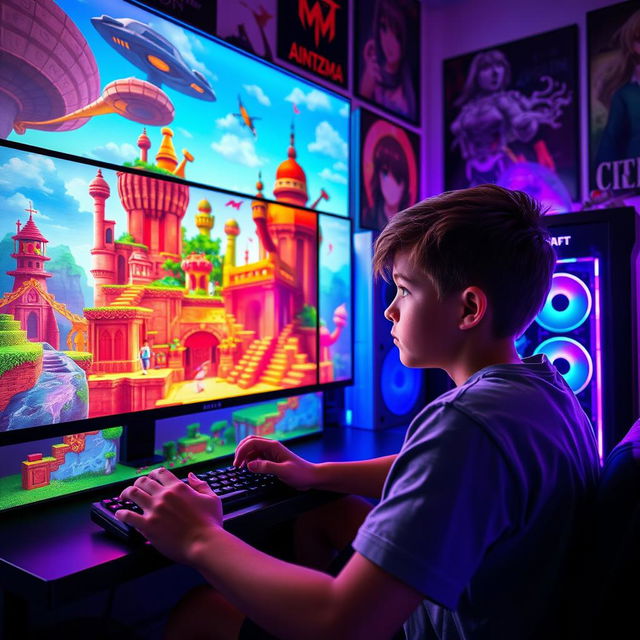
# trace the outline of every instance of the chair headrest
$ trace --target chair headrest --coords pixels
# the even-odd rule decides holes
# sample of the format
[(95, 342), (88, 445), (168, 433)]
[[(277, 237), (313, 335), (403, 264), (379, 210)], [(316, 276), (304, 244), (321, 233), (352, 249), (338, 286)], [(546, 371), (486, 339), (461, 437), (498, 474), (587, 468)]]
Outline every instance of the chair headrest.
[(602, 506), (606, 504), (622, 509), (630, 509), (631, 505), (637, 504), (640, 497), (640, 420), (637, 420), (620, 442), (616, 445), (607, 458), (600, 479), (598, 489), (598, 503)]
[(625, 460), (630, 459), (637, 460), (640, 465), (640, 418), (632, 426), (622, 439), (609, 454), (605, 462), (603, 473), (606, 473), (609, 468), (622, 463), (621, 458)]

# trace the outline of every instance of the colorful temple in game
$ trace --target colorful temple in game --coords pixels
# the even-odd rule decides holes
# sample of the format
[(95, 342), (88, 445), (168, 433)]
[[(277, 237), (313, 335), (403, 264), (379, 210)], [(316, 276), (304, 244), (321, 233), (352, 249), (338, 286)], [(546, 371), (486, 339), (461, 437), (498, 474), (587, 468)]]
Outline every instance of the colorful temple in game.
[[(334, 332), (317, 325), (317, 215), (308, 208), (306, 174), (297, 161), (293, 128), (287, 157), (277, 169), (272, 201), (265, 201), (260, 176), (250, 211), (255, 228), (241, 230), (237, 220), (228, 219), (215, 242), (220, 242), (221, 282), (212, 281), (213, 262), (202, 252), (184, 253), (183, 222), (189, 203), (189, 186), (179, 181), (155, 178), (152, 171), (184, 178), (186, 165), (195, 159), (185, 150), (179, 163), (173, 145), (171, 128), (162, 128), (163, 137), (153, 165), (147, 158), (151, 142), (145, 131), (138, 137), (139, 163), (148, 172), (117, 172), (117, 196), (126, 214), (126, 229), (116, 229), (116, 221), (108, 219), (109, 199), (115, 195), (99, 169), (87, 189), (93, 201), (94, 227), (90, 269), (94, 282), (94, 303), (77, 316), (47, 291), (47, 241), (34, 222), (32, 206), (29, 220), (13, 237), (16, 268), (6, 273), (14, 279), (13, 290), (0, 299), (6, 327), (20, 328), (30, 344), (45, 343), (45, 354), (36, 358), (71, 360), (87, 373), (88, 417), (117, 414), (194, 401), (200, 397), (217, 398), (316, 384), (318, 376), (322, 382), (334, 379), (329, 349), (348, 321), (344, 307), (334, 310)], [(210, 240), (215, 221), (209, 201), (201, 200), (194, 221), (200, 235)], [(236, 245), (241, 232), (258, 238), (257, 260), (238, 259)], [(63, 315), (71, 326), (66, 339), (66, 350), (63, 354), (56, 314)], [(184, 287), (166, 283), (178, 264), (184, 277)], [(33, 371), (20, 390), (37, 385), (33, 377), (42, 369), (35, 361), (29, 365)], [(142, 348), (149, 351), (149, 369), (143, 371)]]
[[(310, 211), (297, 208), (307, 204), (306, 173), (296, 161), (293, 131), (287, 158), (278, 168), (273, 194), (276, 200), (292, 207), (263, 201), (263, 184), (259, 179), (251, 207), (260, 246), (258, 261), (240, 265), (236, 255), (236, 238), (241, 231), (236, 220), (228, 219), (224, 226), (226, 241), (221, 289), (213, 289), (209, 281), (212, 264), (201, 254), (182, 255), (181, 223), (189, 202), (189, 186), (136, 173), (118, 172), (118, 196), (128, 216), (127, 240), (116, 241), (115, 222), (106, 219), (106, 203), (111, 193), (99, 170), (88, 190), (94, 201), (95, 225), (92, 274), (96, 282), (94, 307), (86, 309), (93, 362), (89, 378), (90, 415), (112, 414), (175, 403), (170, 394), (172, 386), (185, 380), (209, 377), (245, 390), (258, 384), (279, 388), (316, 383), (316, 346), (315, 327), (303, 327), (296, 318), (305, 306), (315, 306), (317, 297), (315, 268), (316, 244), (316, 216)], [(186, 162), (194, 160), (185, 150), (183, 161), (178, 165), (170, 129), (164, 128), (162, 143), (156, 157), (156, 166), (183, 178)], [(180, 261), (186, 278), (184, 290), (152, 284), (168, 274), (163, 266), (167, 260)], [(199, 203), (196, 224), (201, 234), (208, 235), (215, 224), (209, 203), (205, 200)], [(139, 351), (146, 340), (154, 353), (150, 376), (141, 379)], [(150, 141), (144, 132), (138, 140), (141, 162), (146, 162)]]

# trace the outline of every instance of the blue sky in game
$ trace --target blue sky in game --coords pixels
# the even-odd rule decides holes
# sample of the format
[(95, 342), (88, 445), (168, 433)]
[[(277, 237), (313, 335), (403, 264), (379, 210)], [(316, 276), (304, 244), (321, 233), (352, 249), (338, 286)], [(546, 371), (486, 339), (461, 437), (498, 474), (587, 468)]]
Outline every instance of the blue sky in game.
[[(277, 167), (287, 156), (291, 123), (295, 126), (295, 143), (298, 161), (306, 173), (310, 206), (324, 188), (330, 200), (322, 200), (317, 209), (344, 215), (348, 214), (349, 172), (349, 101), (319, 87), (262, 63), (235, 50), (119, 0), (64, 0), (57, 3), (70, 17), (85, 37), (96, 59), (99, 72), (101, 89), (114, 80), (133, 76), (146, 80), (147, 74), (113, 49), (92, 25), (91, 18), (105, 14), (117, 19), (128, 18), (144, 22), (175, 46), (189, 69), (195, 69), (204, 76), (215, 92), (217, 100), (213, 102), (196, 99), (164, 84), (162, 88), (175, 107), (175, 118), (169, 125), (175, 134), (173, 139), (179, 159), (184, 147), (196, 158), (186, 169), (186, 179), (253, 195), (258, 172), (262, 172), (266, 196), (271, 198)], [(24, 135), (10, 134), (7, 139), (118, 164), (133, 160), (140, 155), (136, 143), (144, 125), (114, 114), (92, 117), (85, 125), (72, 131), (52, 132), (28, 129)], [(153, 160), (161, 141), (160, 127), (146, 126), (152, 146), (148, 155)], [(254, 120), (256, 136), (235, 114), (239, 113), (239, 99)]]

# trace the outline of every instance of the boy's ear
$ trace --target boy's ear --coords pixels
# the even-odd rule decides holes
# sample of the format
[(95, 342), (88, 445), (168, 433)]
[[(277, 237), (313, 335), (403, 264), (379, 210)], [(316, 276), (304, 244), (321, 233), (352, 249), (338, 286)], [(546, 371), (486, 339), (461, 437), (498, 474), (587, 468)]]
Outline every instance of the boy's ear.
[(459, 321), (458, 329), (467, 330), (477, 326), (487, 313), (488, 309), (488, 301), (485, 293), (480, 287), (472, 286), (467, 288), (461, 293), (462, 311), (462, 315)]

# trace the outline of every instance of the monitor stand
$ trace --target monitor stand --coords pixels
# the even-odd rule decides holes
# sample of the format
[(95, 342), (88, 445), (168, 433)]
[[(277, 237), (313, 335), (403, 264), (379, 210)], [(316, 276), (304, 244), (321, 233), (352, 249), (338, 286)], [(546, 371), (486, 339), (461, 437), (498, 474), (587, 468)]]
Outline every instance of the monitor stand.
[(155, 453), (154, 449), (155, 441), (155, 420), (142, 418), (133, 418), (131, 422), (125, 426), (123, 435), (120, 442), (120, 446), (119, 463), (127, 466), (139, 468), (157, 464), (163, 461), (164, 457)]

